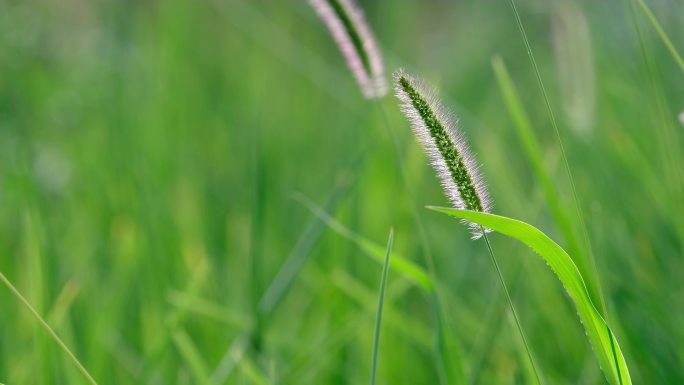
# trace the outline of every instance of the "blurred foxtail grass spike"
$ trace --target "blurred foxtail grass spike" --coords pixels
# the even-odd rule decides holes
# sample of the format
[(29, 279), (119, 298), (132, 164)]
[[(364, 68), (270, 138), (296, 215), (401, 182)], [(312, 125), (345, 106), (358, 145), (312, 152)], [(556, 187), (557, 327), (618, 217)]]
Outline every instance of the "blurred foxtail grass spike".
[[(441, 180), (445, 193), (456, 208), (483, 212), (490, 212), (491, 205), (486, 187), (479, 174), (477, 165), (468, 147), (466, 140), (458, 128), (456, 120), (437, 98), (434, 89), (402, 70), (398, 70), (394, 75), (394, 85), (397, 98), (401, 101), (402, 112), (406, 115), (418, 139), (425, 147), (429, 157)], [(481, 226), (467, 222), (472, 231), (474, 239), (478, 239), (484, 234)]]
[(372, 99), (381, 98), (387, 94), (387, 85), (384, 72), (384, 64), (374, 36), (366, 21), (362, 10), (355, 4), (354, 0), (308, 0), (329, 30), (343, 55), (349, 68), (360, 87), (365, 98)]

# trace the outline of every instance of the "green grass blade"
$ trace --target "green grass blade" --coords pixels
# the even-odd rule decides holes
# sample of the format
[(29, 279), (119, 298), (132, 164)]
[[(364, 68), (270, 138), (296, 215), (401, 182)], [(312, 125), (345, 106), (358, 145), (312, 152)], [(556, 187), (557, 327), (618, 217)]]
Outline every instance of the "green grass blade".
[(97, 383), (91, 375), (62, 340), (43, 318), (40, 315), (28, 301), (10, 281), (6, 278), (4, 274), (0, 272), (0, 279), (8, 288), (26, 307), (39, 322), (40, 324), (73, 362), (78, 369), (84, 376), (90, 384), (97, 385)]
[(553, 219), (562, 233), (568, 249), (571, 254), (576, 256), (581, 273), (589, 279), (588, 288), (593, 299), (599, 300), (595, 302), (599, 307), (599, 311), (603, 312), (604, 308), (597, 275), (590, 260), (582, 252), (579, 241), (567, 210), (561, 201), (560, 195), (544, 163), (541, 147), (532, 127), (531, 123), (508, 71), (501, 57), (497, 56), (493, 59), (492, 64), (507, 110), (513, 121), (517, 134), (523, 145), (524, 151), (533, 170), (535, 177), (539, 180)]
[(541, 378), (535, 364), (532, 352), (524, 332), (518, 315), (510, 295), (503, 275), (484, 227), (481, 227), (482, 234), (490, 256), (507, 301), (517, 329), (523, 343), (523, 346), (529, 361), (529, 364), (532, 368), (532, 374), (538, 385), (542, 385)]
[[(296, 245), (290, 253), (282, 267), (269, 285), (259, 302), (258, 308), (261, 313), (265, 315), (270, 314), (273, 310), (281, 301), (283, 297), (308, 259), (309, 255), (319, 239), (325, 227), (320, 219), (314, 218), (307, 226), (305, 230), (297, 241)], [(347, 178), (336, 186), (327, 200), (324, 207), (326, 211), (333, 211), (338, 205), (347, 195), (353, 182)]]
[(370, 384), (375, 385), (376, 372), (377, 368), (377, 359), (379, 346), (381, 327), (384, 297), (387, 279), (390, 264), (391, 250), (392, 250), (394, 234), (393, 229), (390, 229), (388, 241), (385, 253), (385, 260), (383, 266), (381, 282), (379, 293), (377, 312), (374, 333), (374, 339), (372, 359), (371, 374)]
[(458, 345), (456, 337), (449, 325), (448, 315), (444, 307), (444, 300), (439, 298), (436, 289), (431, 299), (433, 303), (433, 308), (438, 322), (436, 324), (437, 327), (436, 348), (440, 353), (435, 357), (442, 362), (436, 362), (439, 377), (444, 377), (440, 382), (448, 384), (467, 384), (460, 345)]
[[(581, 208), (576, 186), (566, 151), (550, 100), (537, 63), (519, 13), (516, 4), (515, 0), (508, 0), (512, 10), (522, 39), (524, 44), (546, 107), (558, 144), (563, 162), (570, 184), (574, 203), (582, 232), (588, 264), (592, 267), (592, 278), (595, 277), (596, 292), (599, 296), (598, 306), (600, 313), (605, 314), (606, 305), (601, 291), (598, 271), (583, 213)], [(594, 286), (593, 278), (590, 282), (590, 286)], [(584, 257), (583, 253), (580, 257)]]
[(584, 326), (595, 353), (609, 383), (616, 385), (620, 384), (631, 385), (630, 375), (623, 355), (612, 332), (592, 302), (583, 279), (579, 271), (570, 256), (556, 243), (538, 229), (526, 223), (506, 217), (485, 213), (446, 208), (430, 207), (430, 209), (458, 218), (468, 220), (516, 239), (527, 245), (540, 255), (556, 274), (576, 306), (580, 319)]
[[(385, 248), (373, 242), (354, 232), (333, 218), (323, 210), (301, 194), (296, 194), (294, 198), (308, 209), (319, 218), (331, 229), (340, 235), (346, 238), (355, 244), (368, 256), (377, 262), (382, 264), (384, 262)], [(398, 273), (408, 279), (422, 289), (429, 293), (433, 292), (434, 286), (432, 280), (424, 269), (412, 262), (394, 253), (391, 257), (393, 261), (391, 268)]]
[[(436, 287), (432, 295), (433, 323), (435, 330), (435, 357), (439, 379), (441, 385), (458, 384), (463, 384), (467, 383), (459, 350), (455, 338), (450, 332), (448, 325), (446, 325), (441, 296)], [(410, 202), (411, 213), (414, 218), (418, 236), (427, 266), (427, 275), (433, 283), (438, 280), (434, 260), (423, 221), (419, 209), (416, 203), (414, 189), (408, 177), (404, 159), (401, 152), (398, 138), (380, 99), (376, 99), (376, 103), (384, 124), (391, 138), (395, 156), (399, 169), (403, 185)]]
[(185, 330), (179, 328), (179, 329), (173, 332), (173, 340), (179, 352), (188, 365), (198, 383), (207, 383), (209, 379), (209, 373), (206, 365), (197, 347)]
[(252, 321), (250, 317), (226, 306), (219, 304), (196, 295), (189, 294), (176, 291), (170, 291), (167, 297), (168, 302), (172, 305), (183, 311), (187, 311), (213, 320), (219, 321), (224, 324), (233, 328), (242, 330), (247, 329), (251, 326)]
[[(438, 373), (441, 383), (452, 384), (466, 384), (459, 343), (449, 327), (447, 317), (438, 291), (434, 281), (426, 270), (400, 255), (392, 253), (392, 263), (390, 268), (401, 275), (420, 288), (430, 296), (435, 317), (437, 330), (435, 346), (439, 353), (436, 356)], [(383, 264), (385, 249), (379, 245), (354, 232), (336, 220), (306, 197), (297, 193), (294, 198), (308, 209), (339, 235), (343, 236), (355, 244), (368, 256), (379, 263)]]
[(656, 31), (666, 47), (678, 65), (680, 69), (684, 72), (684, 60), (676, 48), (671, 40), (658, 20), (647, 5), (644, 0), (636, 0), (646, 16)]

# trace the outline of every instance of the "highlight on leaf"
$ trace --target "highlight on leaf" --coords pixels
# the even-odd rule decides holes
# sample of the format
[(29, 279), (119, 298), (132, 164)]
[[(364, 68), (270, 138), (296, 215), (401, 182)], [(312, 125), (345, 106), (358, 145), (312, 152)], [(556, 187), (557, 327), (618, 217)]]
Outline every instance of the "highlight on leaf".
[(626, 361), (612, 330), (596, 308), (589, 295), (584, 279), (571, 257), (556, 243), (541, 231), (533, 226), (521, 221), (488, 213), (475, 212), (466, 210), (434, 207), (427, 208), (457, 218), (471, 221), (518, 240), (534, 250), (542, 258), (553, 271), (561, 282), (575, 306), (598, 361), (608, 382), (613, 385), (632, 385), (631, 379)]
[(308, 0), (329, 30), (345, 59), (349, 68), (360, 87), (363, 95), (369, 99), (381, 98), (387, 94), (387, 85), (385, 77), (383, 60), (372, 32), (361, 9), (355, 4), (354, 0)]
[[(423, 144), (430, 159), (440, 178), (445, 193), (456, 208), (475, 211), (490, 212), (491, 204), (486, 187), (479, 173), (477, 165), (469, 149), (466, 139), (458, 128), (457, 121), (438, 99), (436, 91), (424, 82), (408, 74), (401, 69), (394, 74), (394, 84), (396, 96), (401, 102), (401, 109), (408, 119), (418, 140)], [(483, 235), (481, 226), (466, 221), (472, 231), (473, 239), (477, 239)]]

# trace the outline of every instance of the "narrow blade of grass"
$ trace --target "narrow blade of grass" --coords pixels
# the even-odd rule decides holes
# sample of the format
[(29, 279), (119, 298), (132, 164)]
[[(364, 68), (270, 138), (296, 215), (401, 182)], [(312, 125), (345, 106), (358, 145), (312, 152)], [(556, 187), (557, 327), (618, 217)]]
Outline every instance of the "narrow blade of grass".
[[(285, 262), (267, 288), (259, 301), (258, 308), (263, 315), (267, 315), (272, 312), (291, 286), (295, 278), (307, 260), (313, 248), (323, 232), (324, 222), (319, 217), (313, 219), (299, 238), (295, 246), (289, 254)], [(335, 186), (328, 197), (325, 204), (325, 212), (334, 211), (341, 201), (347, 197), (355, 180), (356, 173), (364, 164), (368, 155), (375, 146), (374, 141), (360, 151), (349, 164), (349, 170)], [(294, 198), (297, 199), (297, 193)]]
[(216, 385), (217, 384), (223, 384), (233, 371), (247, 348), (248, 342), (249, 342), (248, 333), (244, 333), (237, 337), (227, 350), (219, 363), (211, 375), (208, 384)]
[(56, 333), (12, 283), (8, 280), (4, 274), (0, 272), (0, 279), (4, 284), (14, 295), (19, 301), (23, 303), (26, 307), (39, 322), (40, 324), (67, 355), (73, 362), (78, 369), (84, 376), (90, 384), (97, 385), (97, 383), (87, 370)]
[[(337, 221), (302, 194), (297, 194), (293, 197), (296, 200), (318, 217), (331, 229), (340, 235), (346, 238), (355, 244), (368, 256), (379, 263), (383, 263), (384, 259), (385, 249), (384, 248), (354, 232)], [(434, 286), (432, 280), (422, 268), (410, 261), (395, 254), (391, 257), (394, 262), (390, 267), (428, 293), (433, 292)]]
[(442, 300), (439, 300), (436, 293), (438, 289), (436, 289), (431, 298), (433, 302), (433, 307), (437, 321), (436, 325), (438, 329), (436, 332), (435, 344), (439, 353), (435, 357), (441, 361), (436, 363), (438, 374), (442, 378), (442, 383), (453, 384), (466, 383), (466, 379), (460, 345), (456, 341), (456, 337), (449, 325), (449, 321)]
[[(430, 349), (431, 345), (431, 330), (416, 320), (410, 318), (407, 313), (394, 308), (388, 302), (405, 294), (408, 289), (412, 288), (412, 284), (407, 281), (403, 280), (386, 287), (384, 297), (385, 304), (383, 306), (383, 321), (385, 330), (393, 330), (397, 335), (402, 337), (414, 344), (420, 349)], [(335, 270), (331, 277), (331, 282), (342, 292), (362, 306), (367, 313), (376, 315), (377, 310), (377, 292), (370, 289), (364, 284), (344, 270)]]
[(658, 34), (663, 43), (666, 47), (681, 70), (684, 72), (684, 60), (678, 51), (660, 23), (653, 13), (647, 5), (644, 0), (636, 0), (642, 10)]
[[(434, 281), (424, 269), (407, 259), (393, 252), (391, 258), (393, 262), (390, 267), (394, 271), (400, 274), (428, 294), (433, 304), (436, 331), (435, 340), (435, 348), (439, 352), (436, 356), (436, 367), (441, 383), (452, 384), (465, 384), (465, 377), (459, 345), (456, 341), (455, 337), (448, 324), (446, 314), (442, 304)], [(302, 194), (296, 194), (294, 198), (322, 220), (329, 227), (338, 234), (346, 238), (355, 244), (368, 256), (379, 263), (383, 263), (385, 250), (377, 244), (354, 232), (336, 220)]]
[[(444, 325), (444, 317), (440, 290), (435, 287), (432, 293), (433, 322), (435, 330), (435, 357), (439, 379), (441, 385), (458, 384), (463, 384), (467, 383), (460, 354), (455, 352), (459, 350), (453, 335), (449, 335), (448, 326)], [(409, 180), (401, 153), (398, 138), (380, 99), (376, 99), (376, 105), (379, 110), (384, 124), (391, 137), (394, 151), (405, 191), (410, 201), (411, 210), (417, 230), (421, 246), (427, 265), (426, 275), (434, 282), (438, 280), (434, 260), (423, 221), (415, 198), (412, 185)], [(444, 340), (450, 336), (451, 340)]]
[(169, 303), (185, 311), (187, 311), (215, 320), (219, 321), (231, 327), (238, 329), (245, 329), (249, 328), (252, 322), (251, 318), (247, 315), (225, 306), (208, 300), (201, 297), (175, 291), (170, 291), (167, 298)]
[(179, 328), (179, 329), (173, 332), (173, 340), (179, 352), (190, 368), (198, 384), (199, 383), (207, 383), (209, 379), (208, 369), (196, 346), (185, 330)]
[[(282, 267), (268, 287), (259, 302), (259, 311), (263, 314), (269, 314), (280, 301), (294, 281), (294, 279), (305, 263), (313, 248), (323, 232), (325, 225), (320, 218), (314, 218), (309, 224), (298, 240)], [(346, 181), (337, 185), (325, 203), (325, 211), (331, 211), (335, 209), (339, 203), (348, 193), (352, 181)]]
[(540, 145), (518, 93), (503, 60), (497, 56), (492, 61), (493, 68), (509, 114), (514, 122), (517, 134), (523, 145), (525, 153), (537, 179), (541, 182), (541, 186), (552, 216), (562, 233), (569, 251), (571, 255), (583, 256), (577, 260), (581, 273), (589, 278), (589, 289), (591, 296), (595, 299), (600, 311), (604, 311), (597, 277), (587, 256), (583, 254), (567, 210), (562, 203), (560, 196), (544, 163)]
[(385, 253), (385, 260), (383, 266), (381, 282), (380, 286), (376, 319), (374, 333), (374, 339), (372, 359), (371, 374), (370, 384), (375, 385), (376, 372), (377, 368), (377, 360), (379, 347), (384, 297), (387, 279), (390, 263), (391, 252), (393, 244), (394, 233), (393, 229), (390, 229), (388, 241)]
[(468, 220), (518, 240), (531, 248), (540, 255), (556, 274), (575, 305), (601, 367), (608, 382), (614, 385), (622, 384), (631, 385), (631, 380), (625, 359), (611, 330), (592, 302), (583, 279), (579, 271), (570, 256), (556, 243), (538, 229), (524, 222), (501, 216), (486, 213), (438, 207), (430, 207), (430, 209), (458, 218)]
[(243, 355), (238, 362), (242, 371), (252, 384), (259, 385), (269, 385), (270, 383), (267, 374), (262, 371), (259, 367), (256, 362), (247, 355)]
[(513, 318), (515, 322), (515, 325), (520, 335), (524, 350), (528, 358), (528, 363), (532, 370), (532, 375), (535, 379), (538, 385), (542, 385), (541, 378), (537, 369), (533, 355), (515, 308), (507, 287), (506, 283), (490, 242), (484, 227), (481, 227), (482, 234), (492, 261), (506, 298)]
[[(607, 317), (605, 300), (601, 291), (599, 275), (595, 257), (592, 248), (588, 233), (587, 227), (581, 207), (573, 175), (563, 141), (548, 94), (527, 35), (517, 8), (515, 0), (508, 0), (514, 15), (521, 37), (523, 41), (540, 90), (556, 137), (565, 169), (570, 183), (573, 200), (582, 235), (585, 251), (582, 255), (586, 255), (587, 263), (592, 269), (592, 276), (596, 277), (595, 282), (596, 287), (595, 291), (598, 295), (598, 310), (602, 315)], [(593, 286), (595, 280), (590, 280), (589, 284)]]

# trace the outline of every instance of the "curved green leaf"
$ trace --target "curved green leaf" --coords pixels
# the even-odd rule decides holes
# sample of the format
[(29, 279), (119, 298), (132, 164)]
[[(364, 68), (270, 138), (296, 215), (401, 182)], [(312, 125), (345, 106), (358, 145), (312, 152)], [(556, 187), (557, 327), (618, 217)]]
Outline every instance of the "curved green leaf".
[(591, 301), (584, 280), (572, 259), (562, 248), (542, 232), (536, 228), (524, 222), (501, 216), (486, 213), (438, 207), (428, 207), (431, 209), (458, 218), (473, 222), (518, 240), (530, 247), (542, 257), (556, 274), (576, 306), (577, 310), (598, 360), (609, 383), (616, 385), (631, 385), (630, 375), (624, 358), (614, 335)]

